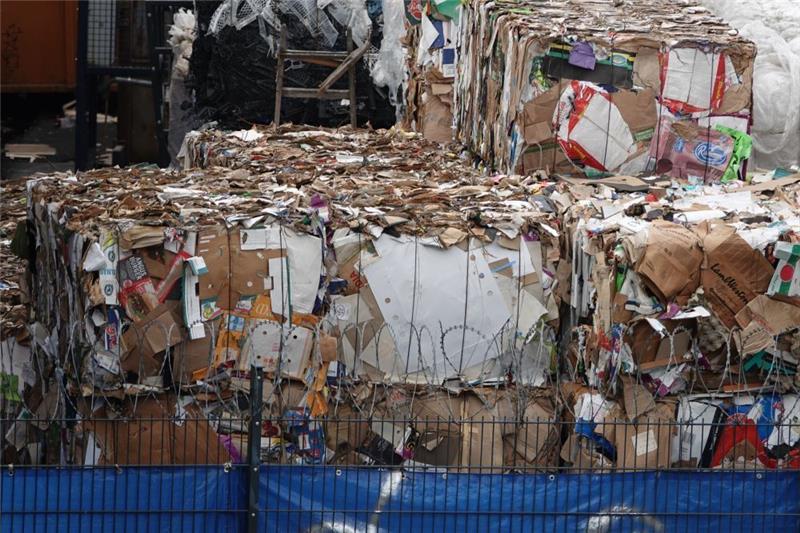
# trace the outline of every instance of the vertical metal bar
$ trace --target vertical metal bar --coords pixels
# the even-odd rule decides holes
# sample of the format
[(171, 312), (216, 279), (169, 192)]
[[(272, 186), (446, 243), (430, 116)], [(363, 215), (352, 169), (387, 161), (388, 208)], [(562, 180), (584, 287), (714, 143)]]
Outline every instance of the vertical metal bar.
[(76, 170), (85, 170), (88, 165), (88, 143), (87, 132), (88, 122), (87, 105), (88, 101), (87, 74), (88, 46), (88, 1), (82, 0), (78, 3), (78, 20), (77, 47), (75, 60), (76, 76), (76, 124), (74, 156)]
[(161, 167), (169, 166), (169, 157), (163, 119), (163, 89), (160, 62), (160, 54), (156, 47), (163, 45), (159, 38), (163, 33), (160, 27), (163, 23), (163, 7), (150, 2), (146, 2), (146, 10), (148, 45), (150, 55), (151, 83), (155, 128), (155, 135), (158, 148), (158, 162)]
[(248, 453), (249, 479), (248, 502), (248, 532), (255, 533), (258, 529), (258, 509), (260, 450), (262, 407), (263, 400), (262, 396), (263, 376), (262, 370), (251, 364), (250, 371), (250, 402), (251, 412), (248, 436)]
[(98, 74), (90, 73), (86, 76), (87, 92), (87, 130), (86, 134), (88, 149), (86, 163), (88, 168), (94, 168), (96, 164), (97, 149), (96, 145), (97, 139), (97, 96)]
[[(352, 128), (357, 128), (357, 112), (356, 89), (356, 71), (357, 63), (353, 63), (348, 70), (349, 99), (350, 107), (350, 120)], [(352, 54), (354, 47), (352, 36), (352, 30), (348, 29), (347, 32), (347, 49), (348, 55)]]

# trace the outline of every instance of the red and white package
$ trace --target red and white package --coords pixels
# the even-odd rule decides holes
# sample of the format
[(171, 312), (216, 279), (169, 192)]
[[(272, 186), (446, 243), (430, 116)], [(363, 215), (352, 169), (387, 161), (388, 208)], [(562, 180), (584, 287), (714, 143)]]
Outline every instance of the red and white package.
[(587, 166), (600, 171), (615, 171), (630, 158), (636, 154), (637, 148), (635, 138), (609, 93), (599, 86), (589, 82), (573, 80), (563, 91), (553, 116), (553, 125), (559, 144), (568, 158), (577, 164)]
[(694, 48), (675, 48), (660, 54), (661, 100), (671, 111), (686, 114), (717, 110), (720, 106), (727, 87), (740, 83), (732, 62), (726, 54), (715, 52), (707, 52)]

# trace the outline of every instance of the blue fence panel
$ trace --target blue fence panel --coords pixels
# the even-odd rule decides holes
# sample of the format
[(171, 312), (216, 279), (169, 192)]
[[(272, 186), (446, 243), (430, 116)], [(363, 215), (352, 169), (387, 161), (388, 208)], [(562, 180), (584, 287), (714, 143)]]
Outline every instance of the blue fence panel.
[(3, 469), (0, 484), (0, 529), (3, 533), (70, 532), (80, 533), (105, 532), (190, 532), (194, 531), (241, 532), (246, 521), (246, 472), (236, 468), (227, 471), (220, 465), (211, 466), (167, 467), (81, 468), (29, 468)]
[(437, 533), (477, 531), (721, 531), (730, 532), (741, 531), (800, 532), (800, 474), (793, 472), (647, 472), (596, 474), (451, 474), (348, 469), (336, 470), (324, 467), (269, 467), (261, 478), (261, 502), (264, 530), (271, 531), (364, 531), (371, 525), (378, 531), (433, 531)]
[[(483, 474), (418, 472), (382, 469), (270, 466), (261, 468), (259, 530), (284, 532), (301, 531), (413, 531), (458, 532), (495, 530), (508, 531), (722, 531), (729, 533), (740, 531), (800, 532), (800, 475), (796, 472), (646, 472), (598, 474)], [(81, 468), (30, 468), (2, 469), (0, 489), (0, 531), (32, 533), (42, 531), (93, 532), (198, 531), (235, 532), (246, 530), (247, 472), (240, 467), (227, 470), (220, 466), (175, 467)]]

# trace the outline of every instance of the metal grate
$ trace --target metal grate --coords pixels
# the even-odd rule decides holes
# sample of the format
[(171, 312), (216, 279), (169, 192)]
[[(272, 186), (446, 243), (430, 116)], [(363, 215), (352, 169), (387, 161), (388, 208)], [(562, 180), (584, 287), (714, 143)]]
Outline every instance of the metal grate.
[[(1, 422), (7, 442), (37, 442), (38, 463), (54, 461), (54, 465), (3, 465), (2, 470), (2, 531), (52, 530), (145, 531), (245, 530), (247, 522), (258, 531), (468, 531), (500, 529), (514, 531), (696, 531), (725, 529), (732, 531), (797, 531), (800, 524), (800, 455), (790, 450), (780, 457), (756, 449), (746, 461), (717, 461), (718, 447), (707, 458), (682, 459), (658, 451), (663, 442), (691, 442), (695, 435), (718, 435), (716, 447), (726, 438), (748, 443), (752, 428), (729, 421), (697, 424), (612, 422), (592, 429), (618, 444), (630, 441), (634, 461), (620, 465), (607, 456), (594, 438), (579, 435), (580, 426), (565, 420), (489, 420), (478, 418), (310, 418), (301, 410), (279, 417), (268, 417), (257, 427), (247, 416), (220, 418), (199, 415), (207, 406), (201, 401), (176, 410), (172, 415), (151, 416), (156, 410), (176, 407), (154, 398), (139, 398), (137, 411), (89, 420), (20, 418)], [(260, 458), (246, 456), (250, 435), (258, 435)], [(800, 427), (790, 426), (786, 431), (800, 433)]]
[(87, 57), (89, 66), (110, 66), (116, 63), (115, 45), (116, 39), (116, 0), (108, 0), (106, 1), (89, 1), (88, 6), (88, 23), (87, 28), (88, 42)]

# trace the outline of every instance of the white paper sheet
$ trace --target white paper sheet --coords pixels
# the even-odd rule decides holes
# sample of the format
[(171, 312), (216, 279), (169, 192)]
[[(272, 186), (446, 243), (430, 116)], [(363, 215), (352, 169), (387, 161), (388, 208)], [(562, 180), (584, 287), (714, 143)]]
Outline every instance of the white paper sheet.
[(281, 243), (280, 226), (271, 226), (266, 228), (246, 229), (240, 229), (240, 250), (281, 249), (280, 243)]
[(671, 318), (674, 320), (705, 317), (710, 317), (710, 312), (705, 308), (701, 306), (696, 306), (696, 307), (685, 310), (678, 313)]
[(432, 57), (429, 49), (438, 37), (438, 32), (436, 28), (424, 12), (420, 26), (421, 30), (421, 34), (417, 52), (417, 56), (416, 60), (418, 65), (423, 65), (431, 61)]
[(508, 249), (498, 244), (496, 240), (483, 246), (484, 254), (488, 263), (493, 263), (501, 259), (507, 259), (511, 265), (512, 271), (512, 275), (515, 277), (525, 276), (536, 272), (530, 254), (528, 247), (524, 245), (524, 242), (520, 242), (520, 250)]
[(242, 130), (234, 131), (228, 134), (229, 137), (234, 137), (246, 142), (250, 142), (263, 138), (264, 134), (252, 129), (250, 130)]
[(592, 97), (582, 115), (575, 126), (569, 131), (568, 138), (572, 141), (576, 142), (595, 160), (611, 171), (615, 170), (636, 152), (635, 141), (629, 127), (623, 118), (617, 106), (599, 93)]
[[(311, 339), (313, 332), (307, 328), (299, 327), (289, 328), (275, 322), (263, 320), (256, 323), (250, 333), (243, 351), (246, 356), (241, 359), (248, 364), (254, 363), (268, 372), (277, 372), (279, 367), (282, 375), (298, 378), (303, 378), (302, 373), (306, 366), (309, 357), (312, 344)], [(281, 341), (283, 335), (283, 345), (281, 351)]]
[(716, 79), (715, 75), (720, 59), (725, 56), (718, 54), (709, 54), (694, 48), (672, 48), (669, 53), (662, 97), (668, 99), (683, 102), (699, 109), (707, 109), (711, 108), (712, 86)]
[(19, 376), (18, 383), (18, 394), (22, 393), (25, 385), (33, 385), (35, 382), (35, 375), (31, 371), (31, 351), (30, 347), (19, 344), (15, 337), (11, 336), (0, 342), (0, 371), (7, 374)]
[(684, 461), (690, 461), (699, 462), (706, 443), (709, 438), (717, 404), (721, 403), (717, 400), (697, 401), (691, 401), (688, 397), (681, 399), (677, 413), (678, 431), (672, 436), (671, 457), (671, 462)]
[[(322, 262), (321, 242), (319, 238), (308, 235), (299, 235), (290, 230), (285, 230), (283, 239), (288, 257), (274, 258), (269, 260), (269, 274), (272, 279), (271, 300), (271, 307), (274, 314), (287, 314), (291, 303), (291, 312), (300, 313), (312, 313), (319, 286)], [(290, 271), (287, 278), (287, 258)]]
[(752, 201), (752, 196), (750, 191), (741, 191), (737, 192), (724, 194), (708, 194), (695, 196), (693, 195), (688, 195), (674, 202), (674, 207), (679, 210), (692, 209), (694, 205), (702, 205), (712, 209), (718, 209), (728, 211), (740, 211), (753, 213), (755, 209), (762, 210)]
[[(454, 376), (488, 358), (499, 356), (501, 347), (492, 340), (511, 318), (498, 285), (480, 249), (467, 252), (455, 246), (445, 250), (415, 245), (413, 239), (397, 239), (385, 235), (374, 242), (381, 259), (365, 267), (364, 271), (384, 319), (390, 326), (399, 355), (407, 357), (407, 373), (427, 368), (438, 379)], [(414, 331), (423, 338), (420, 345), (412, 335), (412, 322)], [(446, 333), (443, 340), (441, 331), (453, 328)], [(415, 277), (415, 258), (417, 266)]]

